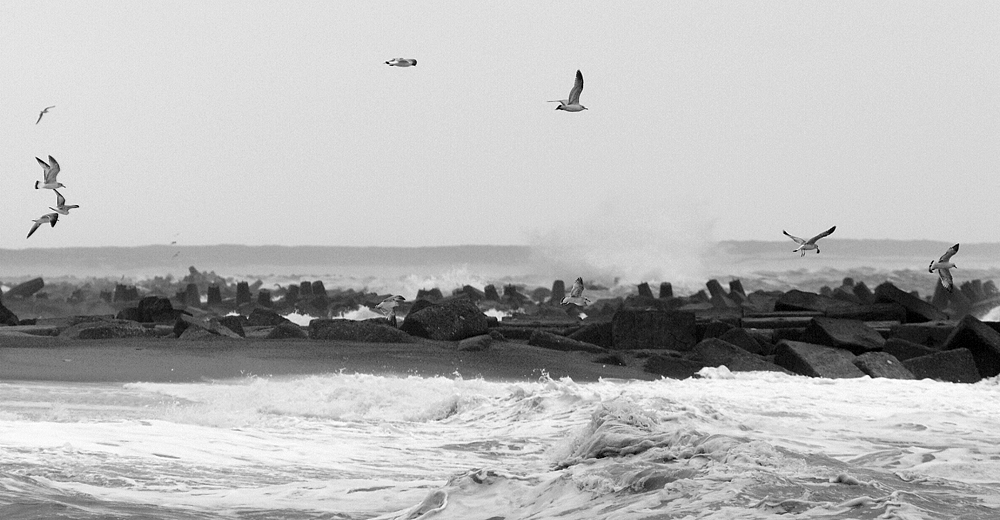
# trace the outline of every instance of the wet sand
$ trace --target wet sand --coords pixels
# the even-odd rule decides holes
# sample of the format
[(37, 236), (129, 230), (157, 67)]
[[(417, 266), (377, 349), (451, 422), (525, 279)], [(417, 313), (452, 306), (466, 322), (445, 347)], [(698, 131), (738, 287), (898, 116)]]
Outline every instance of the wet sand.
[(478, 377), (498, 381), (535, 381), (545, 373), (554, 379), (569, 377), (579, 382), (610, 378), (652, 380), (660, 377), (641, 370), (641, 360), (630, 359), (628, 368), (593, 362), (601, 356), (579, 352), (562, 352), (528, 346), (517, 342), (494, 342), (488, 350), (475, 352), (458, 351), (454, 343), (426, 341), (413, 344), (364, 343), (308, 340), (214, 339), (206, 341), (188, 341), (160, 338), (98, 340), (68, 340), (52, 337), (12, 338), (0, 338), (0, 380), (86, 382), (184, 382), (238, 378), (250, 375), (273, 377), (343, 372), (357, 373), (454, 377), (456, 372), (466, 379)]

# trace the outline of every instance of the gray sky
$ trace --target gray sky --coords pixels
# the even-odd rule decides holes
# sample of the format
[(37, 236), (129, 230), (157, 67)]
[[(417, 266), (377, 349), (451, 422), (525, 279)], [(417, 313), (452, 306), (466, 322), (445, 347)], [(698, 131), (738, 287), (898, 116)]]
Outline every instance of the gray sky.
[[(404, 2), (108, 1), (53, 2), (0, 0), (0, 181), (3, 248), (155, 244), (402, 245), (597, 243), (622, 251), (657, 243), (737, 239), (782, 240), (781, 230), (808, 237), (835, 224), (840, 238), (911, 238), (997, 242), (1000, 86), (1000, 2), (767, 1), (763, 2)], [(58, 158), (66, 198), (82, 208), (25, 241), (32, 219), (48, 212), (56, 196), (32, 186), (42, 175), (34, 156)], [(578, 68), (585, 76), (582, 113), (557, 112), (548, 100), (565, 98)], [(401, 70), (382, 63), (393, 57), (417, 58), (419, 66)], [(56, 105), (36, 127), (38, 111)]]

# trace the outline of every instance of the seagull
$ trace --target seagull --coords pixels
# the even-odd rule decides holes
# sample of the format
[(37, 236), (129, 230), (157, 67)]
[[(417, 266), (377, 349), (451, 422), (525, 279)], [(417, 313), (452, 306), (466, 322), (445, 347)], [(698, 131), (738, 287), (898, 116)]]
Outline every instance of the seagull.
[(562, 299), (561, 304), (565, 305), (568, 304), (574, 304), (580, 306), (585, 306), (591, 303), (590, 299), (582, 295), (584, 288), (582, 277), (578, 277), (575, 281), (570, 291), (570, 294)]
[(400, 302), (405, 301), (404, 297), (400, 295), (391, 295), (378, 304), (376, 308), (388, 318), (394, 327), (396, 324), (395, 308), (399, 305)]
[(788, 234), (784, 229), (782, 233), (789, 237), (799, 245), (799, 247), (791, 252), (801, 252), (800, 257), (804, 257), (807, 250), (811, 250), (815, 249), (818, 255), (820, 252), (819, 248), (816, 242), (820, 239), (830, 235), (835, 231), (836, 227), (835, 226), (807, 240)]
[(558, 110), (563, 110), (569, 112), (578, 112), (583, 110), (587, 110), (587, 108), (581, 105), (579, 101), (580, 96), (583, 89), (584, 82), (582, 74), (580, 70), (577, 70), (574, 85), (570, 92), (568, 99), (564, 100), (554, 100), (548, 102), (557, 102), (561, 104), (555, 108)]
[(80, 208), (78, 205), (65, 205), (65, 198), (56, 190), (54, 190), (57, 196), (57, 206), (54, 208), (49, 206), (49, 209), (52, 209), (58, 213), (64, 215), (68, 215), (70, 209)]
[(33, 220), (34, 224), (30, 230), (26, 238), (30, 238), (31, 235), (37, 230), (39, 226), (45, 223), (51, 223), (51, 227), (54, 227), (58, 221), (59, 215), (58, 213), (50, 213)]
[(398, 58), (394, 58), (385, 62), (387, 65), (401, 67), (417, 66), (417, 59)]
[(956, 243), (943, 254), (938, 261), (931, 261), (928, 271), (932, 273), (937, 268), (940, 279), (942, 285), (947, 291), (952, 292), (954, 286), (952, 276), (949, 269), (958, 267), (954, 263), (950, 262), (951, 257), (955, 255), (959, 250), (960, 244)]
[(56, 160), (49, 154), (48, 158), (51, 165), (36, 157), (36, 159), (43, 168), (44, 183), (36, 181), (35, 185), (35, 189), (43, 188), (48, 189), (54, 189), (62, 187), (66, 187), (62, 184), (57, 182), (57, 176), (60, 170), (60, 167)]
[(39, 123), (43, 116), (43, 115), (49, 111), (49, 109), (56, 107), (54, 106), (48, 106), (41, 111), (36, 122), (36, 126)]

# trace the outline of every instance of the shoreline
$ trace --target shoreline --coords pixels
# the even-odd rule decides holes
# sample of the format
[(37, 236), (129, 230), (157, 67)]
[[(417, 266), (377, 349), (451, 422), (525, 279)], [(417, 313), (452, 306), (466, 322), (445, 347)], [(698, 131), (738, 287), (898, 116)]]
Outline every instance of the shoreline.
[(254, 376), (265, 377), (301, 376), (340, 373), (360, 373), (391, 376), (448, 377), (481, 378), (491, 381), (536, 381), (545, 374), (554, 379), (568, 377), (577, 382), (593, 382), (602, 378), (656, 380), (662, 376), (643, 371), (640, 363), (631, 362), (625, 367), (594, 362), (598, 355), (579, 352), (565, 352), (529, 346), (516, 341), (496, 342), (484, 351), (458, 351), (453, 343), (429, 341), (408, 344), (307, 340), (226, 339), (221, 338), (199, 341), (154, 338), (69, 341), (53, 337), (7, 338), (0, 347), (0, 383), (22, 381), (100, 383), (167, 382), (205, 382)]

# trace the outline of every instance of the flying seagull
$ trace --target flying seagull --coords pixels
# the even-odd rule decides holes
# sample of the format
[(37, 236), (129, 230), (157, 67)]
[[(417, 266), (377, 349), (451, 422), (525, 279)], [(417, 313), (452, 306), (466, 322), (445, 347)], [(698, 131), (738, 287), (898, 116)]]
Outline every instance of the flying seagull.
[(49, 154), (48, 159), (51, 165), (36, 157), (36, 159), (43, 169), (44, 182), (35, 181), (35, 189), (43, 188), (48, 189), (54, 189), (62, 187), (66, 187), (62, 184), (57, 182), (57, 176), (60, 170), (60, 167), (56, 160)]
[(34, 224), (31, 228), (26, 238), (30, 238), (31, 235), (37, 230), (39, 226), (46, 223), (50, 223), (53, 228), (58, 221), (59, 215), (58, 213), (50, 213), (33, 220)]
[(937, 268), (940, 279), (942, 285), (947, 291), (952, 292), (954, 285), (952, 276), (950, 272), (951, 268), (957, 268), (957, 266), (949, 260), (959, 251), (960, 244), (956, 243), (943, 254), (938, 261), (931, 261), (928, 271), (932, 273)]
[(569, 112), (577, 112), (587, 110), (587, 108), (581, 105), (579, 100), (584, 84), (583, 76), (579, 69), (576, 73), (575, 82), (573, 87), (570, 92), (568, 99), (562, 100), (554, 100), (548, 102), (557, 102), (561, 104), (555, 108), (557, 110), (563, 110)]
[(783, 234), (789, 237), (799, 245), (799, 247), (791, 252), (801, 252), (800, 257), (804, 257), (807, 250), (811, 250), (815, 249), (818, 255), (820, 252), (819, 248), (816, 242), (820, 239), (830, 235), (835, 231), (836, 227), (835, 226), (807, 240), (789, 234), (783, 230)]
[(54, 208), (49, 206), (49, 209), (52, 209), (58, 213), (64, 215), (68, 215), (71, 209), (79, 208), (78, 205), (65, 205), (65, 198), (57, 191), (59, 190), (54, 190), (57, 196), (57, 206)]
[(398, 58), (394, 58), (385, 62), (387, 65), (401, 67), (417, 66), (417, 59)]
[(574, 304), (578, 306), (585, 306), (591, 303), (589, 298), (583, 296), (584, 287), (582, 277), (578, 277), (575, 281), (570, 291), (570, 294), (562, 299), (561, 304), (565, 305), (568, 304)]
[(394, 327), (396, 324), (395, 308), (400, 304), (398, 303), (405, 301), (405, 298), (400, 295), (391, 295), (378, 304), (376, 308), (386, 316)]
[(49, 111), (49, 109), (56, 107), (54, 106), (49, 106), (45, 108), (39, 113), (39, 114), (38, 118), (36, 122), (36, 126), (39, 123), (43, 116), (43, 115)]

